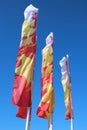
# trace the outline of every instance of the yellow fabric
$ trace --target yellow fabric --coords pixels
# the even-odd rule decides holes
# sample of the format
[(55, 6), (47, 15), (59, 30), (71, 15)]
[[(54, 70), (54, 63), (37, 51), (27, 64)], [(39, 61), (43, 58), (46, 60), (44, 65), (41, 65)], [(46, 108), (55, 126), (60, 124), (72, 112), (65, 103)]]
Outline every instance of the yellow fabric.
[(53, 81), (53, 50), (52, 46), (48, 47), (46, 44), (46, 46), (43, 50), (42, 52), (43, 56), (42, 63), (42, 94), (46, 89), (46, 92), (42, 95), (40, 103), (37, 111), (37, 115), (40, 117), (44, 118), (49, 119), (54, 109), (54, 96)]
[(60, 62), (62, 76), (61, 81), (63, 86), (64, 92), (64, 100), (66, 108), (66, 112), (65, 117), (66, 119), (70, 119), (73, 118), (73, 114), (72, 103), (71, 88), (70, 77), (69, 68), (68, 61), (67, 57), (63, 57), (61, 61)]

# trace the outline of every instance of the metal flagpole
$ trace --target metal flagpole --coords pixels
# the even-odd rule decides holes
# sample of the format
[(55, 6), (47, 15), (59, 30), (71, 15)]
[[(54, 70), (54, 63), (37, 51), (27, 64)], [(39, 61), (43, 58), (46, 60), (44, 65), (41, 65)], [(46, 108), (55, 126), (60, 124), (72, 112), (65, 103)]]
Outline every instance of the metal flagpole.
[(25, 130), (30, 130), (30, 108), (29, 106), (27, 112), (26, 125)]
[(73, 119), (71, 117), (71, 130), (75, 130), (74, 129)]
[[(74, 121), (72, 117), (73, 113), (73, 108), (71, 103), (71, 130), (74, 130)], [(72, 99), (71, 97), (71, 101), (72, 103)]]
[[(74, 113), (71, 112), (71, 130), (74, 130), (74, 121), (72, 117), (72, 114)], [(73, 111), (73, 109), (72, 105), (71, 108), (72, 110), (70, 111)], [(72, 99), (71, 98), (71, 100), (72, 100)]]
[[(73, 106), (72, 106), (72, 97), (70, 99), (71, 100), (71, 119), (70, 118), (71, 126), (70, 126), (71, 127), (71, 130), (74, 130), (74, 120), (73, 120), (72, 115), (74, 114), (72, 112), (73, 112)], [(69, 68), (69, 55), (66, 55), (67, 58), (67, 62), (68, 62), (68, 71), (70, 73), (70, 68)], [(71, 89), (71, 81), (70, 81), (70, 89)], [(71, 95), (72, 95), (72, 92), (71, 92)], [(70, 76), (70, 74), (69, 75)], [(70, 79), (71, 80), (71, 79)]]
[(48, 119), (48, 130), (53, 130), (53, 115), (52, 113), (50, 119)]
[[(30, 130), (31, 112), (32, 111), (32, 104), (31, 107), (28, 107), (28, 110), (27, 110), (26, 127), (25, 127), (25, 130)], [(31, 93), (33, 92), (33, 81), (32, 81), (32, 89), (31, 89)], [(33, 95), (31, 94), (31, 95)], [(32, 99), (31, 100), (32, 100)]]

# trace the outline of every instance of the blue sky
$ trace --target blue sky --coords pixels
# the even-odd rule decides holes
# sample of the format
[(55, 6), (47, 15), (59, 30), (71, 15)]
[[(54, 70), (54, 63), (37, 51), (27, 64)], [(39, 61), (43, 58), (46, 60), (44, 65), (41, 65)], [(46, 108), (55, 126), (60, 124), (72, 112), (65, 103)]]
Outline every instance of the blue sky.
[(34, 80), (33, 101), (32, 117), (31, 126), (31, 130), (48, 130), (48, 124), (47, 120), (37, 117), (36, 114), (37, 109), (40, 99), (41, 85), (40, 87), (41, 65), (42, 58), (41, 55), (41, 51), (45, 45), (45, 39), (51, 31), (54, 33), (54, 80), (55, 102), (55, 106), (53, 118), (53, 124), (54, 130), (70, 130), (70, 121), (66, 121), (64, 117), (65, 115), (64, 95), (62, 87), (61, 80), (60, 82), (61, 76), (59, 62), (60, 59), (68, 53), (70, 57), (70, 68), (72, 83), (72, 92), (74, 112), (74, 130), (87, 130), (87, 84), (86, 86), (87, 78), (87, 22), (87, 1), (85, 0), (43, 0), (44, 1), (38, 0), (30, 0), (32, 1), (26, 0), (22, 1), (14, 0), (16, 1), (6, 0), (8, 1), (2, 0), (4, 1), (0, 1), (0, 62), (0, 100), (0, 130), (25, 130), (25, 120), (16, 117), (16, 113), (17, 107), (11, 104), (12, 96), (12, 92), (14, 76), (15, 65), (21, 34), (21, 28), (24, 17), (23, 14), (24, 9), (31, 3), (35, 6), (39, 8), (38, 22), (37, 29), (37, 46), (35, 66)]

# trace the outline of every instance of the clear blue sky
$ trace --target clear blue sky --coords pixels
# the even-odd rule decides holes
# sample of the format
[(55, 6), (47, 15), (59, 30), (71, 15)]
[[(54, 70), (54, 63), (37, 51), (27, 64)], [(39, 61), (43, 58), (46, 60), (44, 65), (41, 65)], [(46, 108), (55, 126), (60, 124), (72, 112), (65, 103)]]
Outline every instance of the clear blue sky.
[(12, 90), (13, 86), (14, 74), (16, 58), (20, 41), (21, 33), (21, 26), (24, 18), (23, 13), (24, 9), (31, 3), (35, 6), (39, 8), (38, 22), (37, 29), (37, 49), (36, 53), (35, 72), (34, 79), (33, 102), (32, 117), (31, 126), (31, 130), (48, 130), (47, 121), (36, 116), (36, 112), (40, 99), (41, 85), (40, 87), (41, 65), (42, 58), (41, 55), (41, 51), (45, 44), (45, 39), (48, 34), (52, 31), (54, 34), (54, 79), (55, 101), (55, 106), (53, 118), (54, 122), (54, 130), (70, 130), (70, 121), (66, 121), (64, 118), (65, 114), (64, 95), (60, 79), (61, 79), (60, 67), (58, 61), (64, 56), (68, 53), (70, 57), (69, 62), (70, 60), (70, 68), (72, 83), (72, 91), (74, 111), (74, 130), (87, 130), (87, 1), (85, 0), (31, 0), (31, 2), (28, 0), (20, 0), (22, 1), (14, 0), (15, 1), (9, 0), (1, 0), (0, 3), (0, 130), (25, 130), (25, 120), (16, 117), (16, 113), (17, 107), (11, 104), (12, 96)]

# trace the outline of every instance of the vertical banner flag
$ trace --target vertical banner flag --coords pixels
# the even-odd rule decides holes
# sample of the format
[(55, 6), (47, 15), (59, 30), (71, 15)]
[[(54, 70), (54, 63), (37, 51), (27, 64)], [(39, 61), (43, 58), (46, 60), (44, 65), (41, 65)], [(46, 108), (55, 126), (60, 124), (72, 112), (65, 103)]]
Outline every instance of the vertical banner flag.
[(53, 44), (53, 33), (50, 33), (46, 39), (46, 45), (42, 51), (42, 70), (41, 85), (42, 89), (41, 96), (41, 100), (37, 110), (37, 116), (39, 116), (39, 117), (48, 119), (50, 118), (52, 113), (53, 113), (54, 107), (54, 95), (53, 80), (53, 46), (52, 48)]
[(36, 8), (32, 5), (30, 5), (25, 9), (24, 13), (24, 17), (25, 19), (22, 26), (22, 31), (20, 45), (18, 52), (18, 56), (17, 56), (15, 72), (14, 77), (14, 83), (12, 97), (12, 102), (13, 104), (19, 106), (18, 111), (16, 116), (23, 118), (26, 118), (27, 112), (27, 108), (32, 106), (32, 92), (34, 73), (34, 64), (35, 60), (36, 44), (36, 28), (38, 12), (38, 8)]
[(62, 58), (62, 61), (61, 59), (59, 63), (61, 67), (61, 72), (62, 76), (61, 81), (63, 86), (64, 92), (64, 100), (66, 108), (66, 110), (65, 119), (69, 119), (73, 118), (73, 114), (72, 101), (71, 86), (71, 82), (69, 68), (68, 55), (67, 56)]

